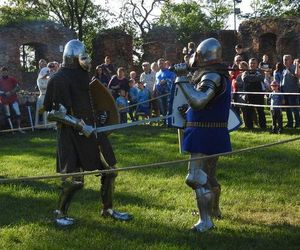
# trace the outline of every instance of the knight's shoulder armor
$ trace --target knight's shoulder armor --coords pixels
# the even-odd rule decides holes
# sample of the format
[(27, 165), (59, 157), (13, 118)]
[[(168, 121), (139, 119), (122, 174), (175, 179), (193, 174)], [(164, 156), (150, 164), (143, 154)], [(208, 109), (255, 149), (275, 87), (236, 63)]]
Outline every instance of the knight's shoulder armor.
[(205, 74), (204, 74), (201, 79), (201, 83), (209, 82), (213, 82), (217, 88), (218, 87), (221, 86), (222, 82), (222, 76), (220, 74), (212, 72), (210, 72)]

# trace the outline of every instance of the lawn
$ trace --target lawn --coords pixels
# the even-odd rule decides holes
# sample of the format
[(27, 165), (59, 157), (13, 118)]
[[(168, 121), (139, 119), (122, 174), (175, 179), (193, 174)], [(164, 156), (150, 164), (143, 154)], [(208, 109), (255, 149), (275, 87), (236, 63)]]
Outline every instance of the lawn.
[[(300, 157), (300, 140), (254, 151), (223, 157), (219, 161), (218, 178), (222, 186), (221, 206), (224, 219), (215, 222), (217, 228), (203, 234), (192, 233), (188, 229), (199, 219), (191, 214), (196, 208), (193, 192), (184, 182), (187, 170), (186, 163), (161, 167), (120, 172), (116, 181), (115, 198), (115, 208), (124, 211), (128, 211), (134, 215), (134, 220), (126, 223), (100, 217), (99, 176), (86, 176), (85, 188), (76, 195), (70, 209), (70, 216), (77, 218), (77, 223), (66, 230), (54, 225), (52, 211), (56, 208), (58, 193), (59, 179), (0, 184), (0, 249), (154, 249), (300, 249), (300, 171), (299, 167)], [(54, 131), (37, 131), (24, 134), (0, 134), (1, 143), (0, 158), (0, 178), (10, 178), (24, 176), (53, 175), (55, 170), (55, 157), (56, 135)], [(159, 162), (187, 159), (188, 155), (178, 154), (177, 131), (173, 129), (145, 125), (121, 130), (109, 135), (116, 153), (119, 168)], [(233, 149), (237, 150), (296, 137), (299, 135), (299, 130), (291, 129), (280, 135), (276, 135), (257, 129), (250, 131), (241, 129), (231, 133)]]

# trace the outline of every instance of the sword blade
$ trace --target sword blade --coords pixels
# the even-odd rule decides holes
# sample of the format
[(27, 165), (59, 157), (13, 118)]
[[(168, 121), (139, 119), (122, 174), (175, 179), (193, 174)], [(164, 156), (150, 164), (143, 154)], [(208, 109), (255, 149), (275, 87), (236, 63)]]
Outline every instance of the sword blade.
[(172, 117), (172, 115), (167, 115), (167, 116), (151, 118), (149, 119), (142, 120), (129, 123), (116, 124), (107, 126), (101, 127), (96, 128), (95, 131), (97, 133), (111, 131), (113, 130), (125, 128), (139, 125), (144, 124), (150, 122), (161, 121), (159, 120), (168, 119), (170, 117)]

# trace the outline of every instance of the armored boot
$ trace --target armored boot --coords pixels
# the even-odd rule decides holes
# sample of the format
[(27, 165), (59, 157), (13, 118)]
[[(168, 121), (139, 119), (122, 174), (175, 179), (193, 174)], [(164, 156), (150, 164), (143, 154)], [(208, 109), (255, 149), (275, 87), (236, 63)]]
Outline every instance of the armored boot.
[(200, 215), (199, 221), (192, 227), (192, 230), (198, 232), (204, 232), (214, 227), (213, 220), (212, 222), (211, 216), (213, 197), (213, 193), (208, 189), (204, 187), (200, 187), (195, 190), (196, 194), (197, 203)]
[(214, 195), (213, 203), (212, 208), (212, 217), (217, 218), (215, 219), (220, 219), (222, 218), (221, 211), (219, 205), (220, 196), (221, 192), (221, 187), (219, 186), (217, 186), (212, 188), (212, 191)]
[(64, 181), (61, 188), (61, 193), (59, 198), (59, 202), (58, 209), (53, 212), (56, 216), (56, 217), (55, 221), (57, 225), (62, 226), (68, 226), (73, 225), (75, 221), (74, 220), (73, 218), (67, 217), (67, 213), (72, 199), (75, 193), (81, 189), (83, 188), (83, 181), (79, 180), (80, 181), (73, 180), (72, 183), (68, 183)]
[(113, 205), (114, 184), (115, 179), (117, 175), (116, 173), (111, 173), (109, 174), (103, 174), (101, 178), (101, 186), (100, 190), (101, 198), (103, 204), (103, 208), (101, 212), (101, 215), (105, 217), (109, 217), (120, 221), (127, 221), (132, 219), (133, 218), (131, 214), (126, 213), (122, 213), (112, 209)]

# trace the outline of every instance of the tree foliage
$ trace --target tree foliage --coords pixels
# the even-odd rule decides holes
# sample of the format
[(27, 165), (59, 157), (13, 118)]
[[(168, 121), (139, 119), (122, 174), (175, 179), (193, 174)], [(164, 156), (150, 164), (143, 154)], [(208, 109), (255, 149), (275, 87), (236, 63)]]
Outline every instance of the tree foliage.
[(157, 24), (167, 26), (174, 28), (178, 34), (178, 38), (181, 42), (186, 43), (190, 41), (193, 33), (197, 31), (207, 31), (210, 27), (210, 23), (206, 14), (202, 11), (202, 7), (194, 1), (187, 3), (185, 2), (178, 4), (171, 3), (169, 2), (164, 5), (161, 11), (161, 15)]
[(300, 1), (298, 0), (252, 0), (251, 2), (251, 6), (253, 10), (253, 12), (246, 15), (246, 17), (290, 17), (292, 16), (299, 17), (300, 13)]
[(231, 1), (225, 0), (207, 0), (204, 2), (204, 6), (208, 13), (208, 17), (210, 21), (210, 27), (215, 30), (227, 28), (227, 24), (228, 18), (231, 12), (232, 12), (232, 8)]

